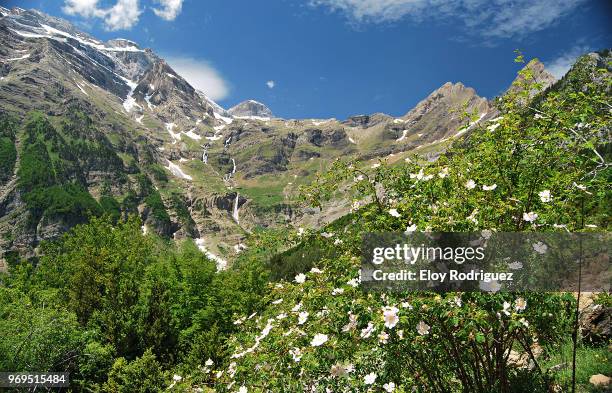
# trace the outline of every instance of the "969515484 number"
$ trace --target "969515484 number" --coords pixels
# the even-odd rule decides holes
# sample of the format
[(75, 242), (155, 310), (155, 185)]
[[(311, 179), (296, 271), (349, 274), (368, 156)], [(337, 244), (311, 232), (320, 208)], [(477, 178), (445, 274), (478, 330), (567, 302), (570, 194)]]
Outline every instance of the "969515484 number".
[(69, 386), (69, 373), (39, 372), (0, 372), (0, 387), (65, 387)]

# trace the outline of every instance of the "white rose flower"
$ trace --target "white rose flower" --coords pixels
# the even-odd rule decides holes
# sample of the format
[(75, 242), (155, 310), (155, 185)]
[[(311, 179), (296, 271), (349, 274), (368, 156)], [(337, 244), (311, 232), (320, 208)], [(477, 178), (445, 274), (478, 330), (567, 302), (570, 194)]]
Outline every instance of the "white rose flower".
[(391, 393), (395, 391), (395, 384), (393, 382), (389, 382), (389, 383), (383, 385), (383, 388), (386, 392)]
[(386, 332), (382, 331), (378, 336), (379, 340), (379, 342), (383, 344), (387, 344), (389, 336)]
[(503, 307), (502, 311), (505, 315), (510, 316), (510, 310), (511, 304), (508, 302), (504, 301), (503, 306)]
[(537, 220), (538, 216), (538, 214), (534, 212), (523, 213), (523, 220), (527, 222), (533, 222)]
[(412, 304), (411, 306), (409, 302), (402, 302), (401, 305), (402, 309), (403, 308), (413, 309)]
[(376, 329), (372, 323), (370, 322), (369, 322), (366, 328), (362, 329), (360, 335), (360, 336), (362, 339), (366, 339), (370, 337), (371, 335)]
[(378, 376), (374, 373), (369, 373), (371, 374), (367, 374), (364, 378), (364, 382), (366, 385), (370, 385), (374, 384), (375, 381), (377, 377)]
[(305, 274), (301, 273), (295, 276), (295, 282), (299, 284), (303, 284), (305, 282), (306, 278)]
[(494, 184), (490, 185), (483, 185), (482, 187), (484, 191), (492, 191), (496, 189), (497, 188), (497, 184)]
[(311, 346), (316, 347), (320, 346), (327, 342), (328, 340), (328, 336), (325, 334), (316, 334), (313, 338), (311, 342)]
[(552, 198), (550, 190), (544, 190), (538, 193), (540, 199), (543, 203), (547, 203), (552, 201)]
[(470, 190), (475, 188), (476, 186), (476, 184), (474, 180), (471, 179), (466, 182), (465, 187)]
[(307, 321), (309, 314), (309, 313), (305, 311), (298, 313), (298, 325), (302, 325)]
[(405, 233), (412, 233), (416, 231), (417, 229), (417, 225), (415, 224), (411, 224), (406, 228)]
[(421, 335), (427, 335), (429, 334), (430, 326), (425, 323), (424, 321), (420, 321), (417, 325), (416, 330), (417, 328), (417, 332)]
[(390, 215), (397, 218), (401, 217), (401, 214), (396, 210), (398, 209), (390, 209), (389, 212)]
[(385, 327), (391, 329), (395, 327), (399, 321), (399, 318), (397, 314), (399, 310), (395, 307), (387, 307), (383, 308), (383, 318), (385, 323)]

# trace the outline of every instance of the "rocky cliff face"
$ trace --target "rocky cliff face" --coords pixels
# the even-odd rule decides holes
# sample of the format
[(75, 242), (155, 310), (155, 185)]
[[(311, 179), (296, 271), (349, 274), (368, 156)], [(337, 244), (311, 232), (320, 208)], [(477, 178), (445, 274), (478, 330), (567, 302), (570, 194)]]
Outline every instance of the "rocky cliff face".
[[(460, 83), (443, 85), (399, 119), (385, 114), (358, 115), (341, 122), (335, 119), (287, 120), (275, 117), (266, 105), (249, 99), (227, 111), (189, 84), (159, 56), (133, 42), (121, 39), (102, 42), (80, 31), (66, 21), (32, 10), (0, 8), (0, 141), (16, 152), (8, 176), (0, 176), (0, 259), (14, 251), (33, 256), (40, 241), (54, 238), (91, 215), (109, 214), (114, 218), (138, 213), (144, 222), (143, 230), (176, 239), (188, 237), (223, 259), (232, 259), (235, 247), (254, 226), (321, 224), (347, 213), (351, 201), (335, 199), (325, 210), (299, 208), (295, 202), (299, 186), (311, 181), (336, 158), (349, 158), (365, 169), (382, 158), (394, 162), (416, 153), (432, 158), (455, 138), (468, 121), (460, 116), (464, 108), (485, 118), (495, 113), (488, 101)], [(35, 168), (53, 174), (27, 184), (26, 170), (32, 169), (33, 151), (50, 157)], [(548, 84), (548, 77), (540, 64), (532, 64), (535, 73)], [(35, 125), (30, 127), (32, 111), (37, 111)], [(12, 119), (14, 126), (8, 127), (3, 119)], [(59, 210), (54, 202), (69, 206)], [(34, 131), (37, 138), (27, 137)]]

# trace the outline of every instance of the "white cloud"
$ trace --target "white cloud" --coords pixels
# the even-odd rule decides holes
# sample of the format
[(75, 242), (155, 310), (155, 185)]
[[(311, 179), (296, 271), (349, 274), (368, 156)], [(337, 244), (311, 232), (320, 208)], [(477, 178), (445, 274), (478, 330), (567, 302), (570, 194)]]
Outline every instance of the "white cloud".
[(580, 56), (585, 54), (591, 51), (591, 48), (587, 46), (575, 46), (575, 47), (555, 58), (545, 62), (544, 63), (547, 70), (558, 79), (564, 76), (571, 67)]
[(545, 29), (570, 12), (587, 0), (407, 0), (309, 0), (312, 6), (323, 6), (335, 11), (343, 12), (355, 23), (376, 23), (393, 22), (406, 18), (411, 18), (418, 22), (428, 19), (438, 19), (457, 20), (463, 23), (470, 32), (494, 38), (518, 36), (523, 36), (533, 32)]
[(202, 91), (209, 97), (214, 100), (221, 100), (225, 98), (229, 95), (230, 90), (228, 82), (222, 76), (208, 61), (185, 57), (167, 57), (166, 60), (171, 67), (181, 76), (191, 84), (195, 88)]
[(182, 9), (183, 0), (156, 0), (156, 3), (160, 4), (162, 7), (161, 9), (155, 8), (153, 10), (155, 14), (165, 20), (170, 21), (174, 20), (180, 13)]
[[(142, 11), (140, 7), (140, 0), (117, 0), (112, 6), (105, 8), (99, 5), (99, 0), (64, 0), (63, 12), (70, 15), (77, 15), (86, 18), (97, 18), (102, 19), (106, 29), (112, 31), (116, 30), (129, 29), (138, 23)], [(182, 9), (183, 0), (153, 0), (162, 7), (160, 8), (153, 8), (153, 12), (158, 16), (166, 20), (171, 21), (175, 19), (180, 13)]]
[(67, 14), (72, 15), (78, 15), (87, 18), (98, 18), (103, 19), (106, 29), (113, 31), (115, 30), (128, 29), (132, 27), (138, 22), (141, 12), (139, 5), (139, 0), (118, 0), (111, 8), (100, 8), (98, 5), (98, 0), (65, 0), (62, 10)]
[(268, 87), (268, 88), (272, 89), (274, 88), (276, 84), (274, 80), (270, 80), (266, 82), (266, 84)]
[(116, 4), (108, 10), (104, 20), (106, 27), (110, 30), (130, 29), (133, 26), (138, 22), (141, 12), (139, 8), (139, 0), (118, 0)]
[(78, 15), (89, 18), (92, 17), (104, 17), (104, 11), (97, 7), (98, 0), (66, 0), (62, 9), (66, 14), (73, 15)]

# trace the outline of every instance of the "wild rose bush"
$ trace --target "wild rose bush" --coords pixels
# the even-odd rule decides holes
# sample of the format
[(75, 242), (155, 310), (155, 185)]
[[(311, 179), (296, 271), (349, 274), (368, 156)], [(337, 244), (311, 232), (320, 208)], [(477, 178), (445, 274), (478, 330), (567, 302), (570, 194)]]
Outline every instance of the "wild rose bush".
[[(521, 81), (497, 103), (500, 113), (492, 120), (474, 123), (479, 115), (468, 116), (466, 127), (472, 129), (465, 139), (458, 141), (434, 163), (423, 163), (416, 157), (399, 165), (376, 164), (372, 169), (340, 161), (303, 192), (305, 199), (315, 207), (337, 192), (354, 194), (353, 214), (318, 233), (300, 230), (289, 241), (319, 241), (335, 252), (336, 257), (319, 259), (311, 271), (298, 274), (290, 281), (272, 284), (262, 313), (235, 317), (241, 332), (229, 340), (229, 363), (208, 369), (198, 377), (219, 391), (289, 391), (341, 392), (382, 391), (390, 392), (513, 391), (547, 389), (549, 375), (541, 367), (534, 351), (551, 351), (569, 336), (573, 296), (560, 294), (414, 293), (409, 294), (364, 292), (359, 286), (359, 250), (363, 233), (382, 231), (552, 231), (607, 230), (610, 201), (609, 181), (610, 79), (608, 70), (599, 70), (591, 57), (580, 59), (573, 72), (552, 90), (532, 99), (533, 91), (539, 89), (528, 68), (523, 71)], [(516, 353), (526, 357), (526, 364), (517, 364)]]
[(516, 378), (517, 369), (507, 363), (512, 350), (530, 351), (536, 341), (542, 346), (553, 345), (566, 331), (572, 297), (535, 294), (492, 295), (475, 293), (457, 294), (404, 294), (364, 293), (358, 286), (358, 262), (348, 252), (341, 259), (322, 261), (323, 269), (315, 268), (293, 282), (278, 283), (272, 287), (268, 307), (263, 315), (238, 318), (236, 322), (245, 326), (245, 332), (232, 339), (233, 352), (228, 368), (219, 375), (218, 390), (231, 391), (243, 386), (251, 391), (330, 391), (334, 392), (383, 391), (408, 391), (429, 392), (446, 391), (458, 381), (476, 391), (489, 392), (508, 384)]

